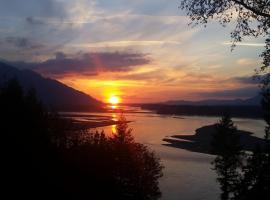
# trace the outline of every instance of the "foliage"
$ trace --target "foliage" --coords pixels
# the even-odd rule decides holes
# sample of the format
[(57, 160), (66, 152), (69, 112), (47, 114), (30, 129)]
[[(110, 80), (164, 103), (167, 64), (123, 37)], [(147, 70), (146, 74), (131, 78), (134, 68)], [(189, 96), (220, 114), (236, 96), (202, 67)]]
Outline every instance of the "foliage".
[(259, 146), (251, 153), (253, 154), (246, 156), (248, 157), (246, 166), (244, 166), (243, 171), (243, 177), (239, 185), (239, 189), (238, 194), (236, 199), (245, 200), (249, 200), (257, 198), (262, 199), (266, 199), (270, 192), (270, 140), (269, 136), (270, 124), (270, 95), (269, 90), (265, 90), (262, 94), (263, 94), (262, 106), (264, 110), (264, 118), (266, 123), (265, 132), (265, 136), (266, 146)]
[(85, 129), (80, 125), (70, 120), (62, 118), (56, 113), (50, 112), (37, 100), (34, 90), (29, 91), (26, 95), (16, 80), (10, 80), (5, 87), (0, 89), (0, 128), (5, 155), (2, 161), (5, 167), (4, 171), (7, 176), (4, 180), (5, 190), (9, 199), (16, 198), (23, 198), (48, 199), (52, 197), (62, 199), (100, 199), (151, 200), (158, 199), (161, 195), (158, 185), (158, 181), (162, 174), (162, 167), (159, 160), (153, 152), (148, 149), (145, 145), (135, 142), (127, 125), (126, 119), (122, 116), (118, 125), (116, 135), (110, 138), (103, 132), (93, 132)]
[(237, 42), (241, 42), (244, 37), (248, 36), (255, 37), (262, 36), (266, 37), (265, 42), (265, 50), (261, 55), (263, 58), (263, 62), (261, 68), (257, 70), (257, 74), (264, 74), (262, 81), (262, 86), (265, 87), (269, 84), (270, 80), (269, 66), (270, 60), (270, 39), (269, 35), (270, 21), (270, 2), (267, 0), (182, 0), (180, 8), (186, 10), (187, 14), (195, 25), (200, 24), (206, 25), (210, 20), (214, 19), (218, 20), (220, 24), (224, 26), (229, 23), (235, 23), (235, 29), (231, 33), (231, 37), (233, 41), (233, 48)]
[(220, 121), (216, 126), (217, 132), (213, 135), (213, 139), (212, 143), (213, 153), (217, 154), (216, 159), (212, 162), (214, 169), (217, 173), (218, 177), (217, 179), (221, 187), (222, 192), (221, 195), (221, 199), (224, 200), (232, 199), (233, 195), (236, 190), (236, 186), (239, 181), (239, 167), (241, 167), (241, 148), (239, 140), (239, 136), (236, 133), (236, 128), (233, 123), (229, 115), (224, 115)]
[(265, 138), (269, 143), (270, 139), (270, 134), (269, 136), (270, 132), (270, 90), (264, 90), (266, 91), (262, 92), (262, 97), (263, 95), (262, 101), (262, 105), (264, 112), (264, 119), (267, 125), (266, 124), (265, 131)]
[[(146, 146), (135, 142), (124, 116), (121, 116), (116, 128), (117, 130), (112, 137), (108, 137), (102, 132), (91, 133), (86, 132), (84, 136), (80, 134), (83, 137), (78, 140), (82, 142), (78, 145), (74, 145), (70, 146), (65, 153), (67, 153), (68, 162), (65, 166), (73, 166), (69, 169), (68, 174), (75, 174), (74, 177), (76, 177), (77, 170), (72, 169), (79, 169), (83, 172), (84, 176), (95, 180), (94, 183), (95, 191), (99, 191), (98, 198), (106, 198), (129, 199), (133, 200), (138, 199), (146, 200), (157, 199), (162, 195), (158, 187), (158, 180), (162, 175), (162, 167), (159, 160), (153, 152), (149, 151)], [(84, 183), (85, 182), (78, 183), (78, 181), (70, 181), (77, 184), (69, 186), (74, 190), (79, 190), (75, 193), (83, 194), (87, 190), (85, 186), (89, 187), (89, 185)], [(106, 193), (102, 194), (99, 188), (104, 189), (106, 186)], [(71, 142), (75, 139), (73, 136), (70, 143), (76, 144), (76, 142)], [(92, 171), (88, 171), (90, 167)]]
[(268, 199), (268, 195), (270, 190), (269, 173), (270, 175), (269, 160), (269, 155), (268, 155), (262, 150), (260, 146), (258, 146), (252, 153), (251, 155), (247, 155), (247, 161), (246, 165), (243, 166), (242, 170), (243, 174), (240, 182), (239, 182), (237, 190), (235, 194), (235, 199), (240, 200), (250, 200), (258, 198), (259, 199)]
[[(212, 144), (213, 148), (213, 152), (218, 155), (212, 163), (218, 175), (218, 181), (220, 184), (222, 192), (221, 197), (222, 200), (228, 199), (243, 200), (251, 200), (256, 198), (261, 199), (268, 199), (267, 196), (270, 191), (270, 167), (269, 140), (267, 136), (265, 138), (266, 140), (266, 146), (261, 146), (257, 145), (257, 148), (252, 152), (241, 152), (241, 148), (238, 136), (235, 134), (236, 128), (229, 116), (224, 116), (217, 125), (217, 133), (213, 136), (213, 140)], [(265, 109), (269, 106), (270, 100), (265, 96), (264, 102), (263, 104)], [(267, 111), (265, 117), (267, 124), (269, 121), (269, 114)], [(268, 125), (265, 130), (267, 135), (269, 130)]]

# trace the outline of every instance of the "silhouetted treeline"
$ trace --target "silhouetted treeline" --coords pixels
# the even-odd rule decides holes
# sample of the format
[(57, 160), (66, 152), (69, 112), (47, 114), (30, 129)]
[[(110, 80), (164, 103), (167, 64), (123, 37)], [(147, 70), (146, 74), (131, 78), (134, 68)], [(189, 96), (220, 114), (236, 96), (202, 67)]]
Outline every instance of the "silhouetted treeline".
[(83, 128), (71, 120), (63, 119), (56, 114), (47, 111), (42, 104), (37, 99), (34, 91), (32, 90), (25, 94), (16, 80), (10, 80), (5, 87), (0, 89), (0, 119), (1, 143), (4, 155), (1, 160), (2, 166), (4, 166), (3, 173), (5, 176), (2, 180), (3, 185), (2, 189), (5, 194), (7, 199), (82, 199), (89, 199), (150, 200), (158, 199), (161, 195), (158, 185), (158, 180), (162, 175), (162, 167), (157, 157), (144, 145), (135, 142), (123, 115), (120, 122), (117, 126), (117, 133), (112, 137), (108, 137), (102, 132), (92, 132)]
[(153, 104), (144, 104), (140, 107), (144, 109), (156, 111), (157, 114), (183, 115), (198, 116), (219, 116), (223, 113), (228, 112), (230, 113), (232, 117), (251, 118), (263, 118), (263, 112), (261, 107), (257, 106), (202, 106), (180, 105), (173, 105)]
[[(257, 148), (250, 152), (246, 152), (242, 150), (239, 138), (237, 134), (237, 128), (234, 124), (229, 115), (224, 115), (220, 121), (216, 126), (217, 132), (213, 135), (212, 146), (212, 151), (217, 155), (215, 159), (212, 163), (218, 176), (217, 180), (220, 185), (221, 191), (220, 200), (252, 200), (257, 199), (264, 200), (269, 199), (270, 189), (270, 149), (268, 131), (269, 123), (267, 123), (265, 140), (265, 144), (257, 144)], [(270, 104), (269, 94), (264, 97), (264, 105), (268, 104), (268, 109)], [(265, 115), (268, 122), (269, 122), (269, 115)]]

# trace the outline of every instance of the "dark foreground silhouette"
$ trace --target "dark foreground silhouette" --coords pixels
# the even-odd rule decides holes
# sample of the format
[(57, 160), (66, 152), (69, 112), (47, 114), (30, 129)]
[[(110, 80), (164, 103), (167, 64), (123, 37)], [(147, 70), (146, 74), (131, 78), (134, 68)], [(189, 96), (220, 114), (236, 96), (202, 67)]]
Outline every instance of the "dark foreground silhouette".
[[(216, 129), (217, 124), (206, 126), (197, 129), (195, 135), (174, 135), (169, 138), (162, 139), (165, 141), (169, 143), (170, 144), (165, 144), (163, 145), (179, 148), (185, 149), (190, 151), (195, 152), (210, 154), (215, 154), (212, 150), (212, 146), (211, 144), (213, 136), (217, 131), (217, 127)], [(265, 140), (251, 135), (253, 134), (253, 133), (241, 130), (236, 130), (235, 134), (239, 136), (240, 140), (240, 145), (242, 150), (251, 151), (255, 149), (257, 145), (264, 146), (265, 144)]]
[(0, 120), (1, 144), (4, 154), (1, 160), (3, 168), (2, 172), (6, 176), (2, 178), (3, 185), (2, 190), (5, 194), (7, 199), (85, 199), (153, 200), (158, 199), (161, 195), (158, 185), (158, 180), (162, 175), (162, 167), (158, 158), (144, 145), (135, 142), (130, 130), (124, 117), (122, 116), (117, 126), (117, 133), (112, 137), (108, 137), (103, 133), (89, 131), (77, 123), (60, 117), (56, 114), (47, 111), (37, 99), (34, 91), (29, 91), (26, 95), (15, 79), (7, 83), (4, 87), (0, 89)]

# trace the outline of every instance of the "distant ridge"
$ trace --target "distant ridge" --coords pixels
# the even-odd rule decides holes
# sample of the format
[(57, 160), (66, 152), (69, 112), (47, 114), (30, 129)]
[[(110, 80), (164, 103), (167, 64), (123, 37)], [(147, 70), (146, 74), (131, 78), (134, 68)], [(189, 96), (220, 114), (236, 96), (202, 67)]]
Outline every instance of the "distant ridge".
[(86, 111), (94, 110), (97, 111), (102, 109), (102, 103), (94, 98), (80, 91), (74, 89), (56, 80), (50, 79), (51, 78), (46, 78), (35, 72), (30, 70), (20, 70), (6, 63), (0, 62), (0, 86), (2, 86), (9, 80), (14, 78), (18, 80), (24, 89), (27, 90), (33, 87), (36, 91), (38, 98), (46, 105), (57, 110), (77, 111), (81, 110)]
[(180, 105), (199, 106), (241, 106), (260, 106), (261, 98), (260, 94), (256, 96), (251, 98), (245, 99), (241, 99), (225, 100), (209, 99), (198, 101), (193, 101), (177, 100), (173, 100), (160, 103), (160, 104), (169, 105)]

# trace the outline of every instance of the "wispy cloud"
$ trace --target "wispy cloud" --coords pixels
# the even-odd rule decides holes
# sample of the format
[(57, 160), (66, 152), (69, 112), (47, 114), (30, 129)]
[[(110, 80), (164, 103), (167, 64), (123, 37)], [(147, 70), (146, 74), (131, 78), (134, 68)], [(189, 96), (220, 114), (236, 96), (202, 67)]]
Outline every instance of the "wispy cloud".
[(72, 44), (71, 46), (83, 48), (92, 48), (111, 47), (118, 47), (135, 46), (151, 46), (170, 45), (178, 45), (183, 44), (179, 41), (171, 41), (151, 40), (142, 40), (134, 41), (129, 40), (125, 41), (110, 41), (98, 42), (90, 43)]
[(43, 47), (44, 47), (44, 45), (30, 40), (29, 38), (21, 37), (15, 37), (9, 36), (11, 37), (6, 37), (4, 41), (3, 42), (7, 44), (13, 45), (14, 47), (19, 48), (24, 50), (31, 49), (39, 49)]
[(245, 58), (241, 58), (239, 59), (235, 62), (239, 65), (244, 65), (244, 66), (248, 65), (252, 65), (256, 66), (256, 63), (258, 65), (259, 64), (257, 59)]
[[(242, 42), (240, 43), (236, 43), (237, 46), (241, 46), (254, 47), (264, 47), (265, 45), (265, 43), (254, 43)], [(220, 44), (225, 45), (229, 45), (229, 46), (233, 45), (233, 43), (229, 41), (225, 41)]]

